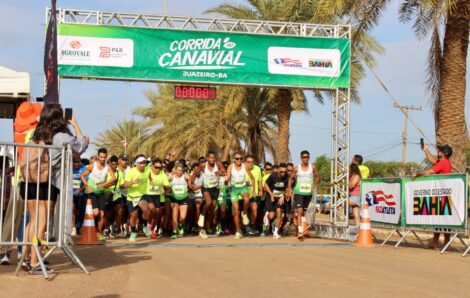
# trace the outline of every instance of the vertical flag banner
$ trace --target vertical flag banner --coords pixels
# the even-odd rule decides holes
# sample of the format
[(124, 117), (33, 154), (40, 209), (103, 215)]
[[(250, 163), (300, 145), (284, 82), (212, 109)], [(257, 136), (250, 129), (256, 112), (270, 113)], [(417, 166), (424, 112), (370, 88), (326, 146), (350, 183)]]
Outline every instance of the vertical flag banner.
[(368, 204), (370, 218), (373, 223), (386, 224), (388, 225), (399, 226), (401, 217), (401, 179), (365, 179), (361, 181), (361, 204)]
[(455, 175), (436, 175), (419, 177), (415, 179), (407, 178), (403, 179), (402, 195), (405, 202), (404, 221), (404, 225), (410, 227), (460, 228), (465, 228), (467, 198), (466, 189), (466, 175), (457, 174)]
[(51, 0), (52, 4), (51, 13), (49, 21), (47, 25), (47, 29), (45, 45), (44, 60), (44, 72), (46, 80), (46, 89), (44, 97), (44, 104), (53, 103), (59, 103), (59, 94), (58, 71), (57, 48), (57, 33), (56, 0)]

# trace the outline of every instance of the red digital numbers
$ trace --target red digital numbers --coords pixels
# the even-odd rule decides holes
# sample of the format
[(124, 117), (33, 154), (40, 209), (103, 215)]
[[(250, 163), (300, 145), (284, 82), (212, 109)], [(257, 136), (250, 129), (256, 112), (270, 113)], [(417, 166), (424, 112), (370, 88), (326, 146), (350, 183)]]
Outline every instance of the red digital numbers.
[(212, 87), (205, 87), (183, 86), (175, 86), (174, 91), (174, 97), (177, 99), (195, 99), (210, 100), (214, 100), (216, 97), (216, 88)]

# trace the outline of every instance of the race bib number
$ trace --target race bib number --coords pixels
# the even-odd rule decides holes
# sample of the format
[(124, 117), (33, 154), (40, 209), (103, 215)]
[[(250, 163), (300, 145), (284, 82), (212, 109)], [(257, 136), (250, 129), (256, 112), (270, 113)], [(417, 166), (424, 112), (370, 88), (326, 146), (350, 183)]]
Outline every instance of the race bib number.
[(156, 185), (155, 186), (151, 186), (149, 193), (152, 194), (160, 194), (160, 186)]
[(213, 178), (209, 178), (206, 182), (206, 187), (209, 188), (217, 187), (218, 183), (218, 179), (215, 177)]
[(202, 194), (201, 189), (199, 189), (195, 191), (194, 192), (195, 197), (202, 197)]
[(246, 185), (246, 183), (244, 179), (234, 179), (234, 186), (237, 187), (242, 187)]
[(273, 190), (273, 194), (275, 198), (276, 197), (278, 198), (283, 196), (284, 195), (283, 191), (275, 190)]
[(80, 188), (81, 182), (80, 180), (73, 180), (73, 188), (76, 189)]
[(141, 198), (142, 197), (140, 197), (132, 199), (133, 208), (134, 206), (135, 208), (138, 204)]
[(185, 192), (185, 186), (181, 185), (176, 185), (172, 187), (172, 189), (174, 193), (175, 194), (179, 195), (183, 195)]
[(300, 191), (303, 192), (308, 193), (312, 191), (312, 187), (310, 183), (304, 183), (300, 184)]

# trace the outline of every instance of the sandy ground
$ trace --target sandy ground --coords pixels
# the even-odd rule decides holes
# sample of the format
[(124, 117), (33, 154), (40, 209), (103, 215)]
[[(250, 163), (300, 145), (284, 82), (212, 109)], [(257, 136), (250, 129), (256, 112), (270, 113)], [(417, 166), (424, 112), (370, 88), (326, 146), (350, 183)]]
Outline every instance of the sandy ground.
[(463, 258), (455, 251), (440, 255), (438, 251), (414, 247), (403, 247), (395, 249), (391, 246), (371, 248), (356, 248), (347, 243), (322, 239), (307, 239), (301, 243), (291, 237), (275, 240), (271, 238), (246, 238), (239, 240), (225, 237), (202, 240), (196, 236), (171, 241), (165, 238), (154, 241), (141, 240), (131, 247), (125, 240), (108, 241), (106, 245), (92, 246), (75, 246), (74, 250), (91, 272), (90, 276), (83, 274), (78, 267), (71, 264), (61, 251), (57, 251), (49, 258), (56, 273), (48, 282), (41, 276), (30, 276), (23, 272), (17, 277), (13, 276), (14, 266), (0, 266), (0, 288), (2, 297), (43, 297), (47, 296), (74, 297), (205, 297), (209, 295), (231, 297), (365, 297), (394, 297), (398, 296), (411, 297), (423, 296), (432, 297), (470, 297), (470, 292), (467, 286), (470, 273), (470, 257)]

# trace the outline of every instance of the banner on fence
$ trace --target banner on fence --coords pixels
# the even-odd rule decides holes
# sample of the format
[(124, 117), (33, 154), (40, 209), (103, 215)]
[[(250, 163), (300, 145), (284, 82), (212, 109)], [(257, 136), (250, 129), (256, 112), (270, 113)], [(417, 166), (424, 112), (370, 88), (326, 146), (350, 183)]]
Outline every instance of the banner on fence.
[(65, 77), (173, 82), (250, 85), (316, 88), (348, 88), (350, 84), (350, 40), (343, 38), (325, 38), (235, 33), (231, 32), (210, 32), (206, 31), (142, 28), (133, 28), (114, 26), (98, 26), (67, 24), (59, 24), (58, 29), (58, 53), (59, 75)]
[(404, 205), (403, 220), (404, 226), (411, 227), (450, 228), (465, 228), (466, 214), (466, 175), (436, 175), (419, 177), (415, 179), (407, 178), (403, 178), (402, 196), (404, 199)]
[(400, 226), (401, 208), (401, 186), (400, 179), (366, 179), (361, 181), (361, 205), (367, 203), (369, 207), (369, 214), (372, 222), (396, 226)]

